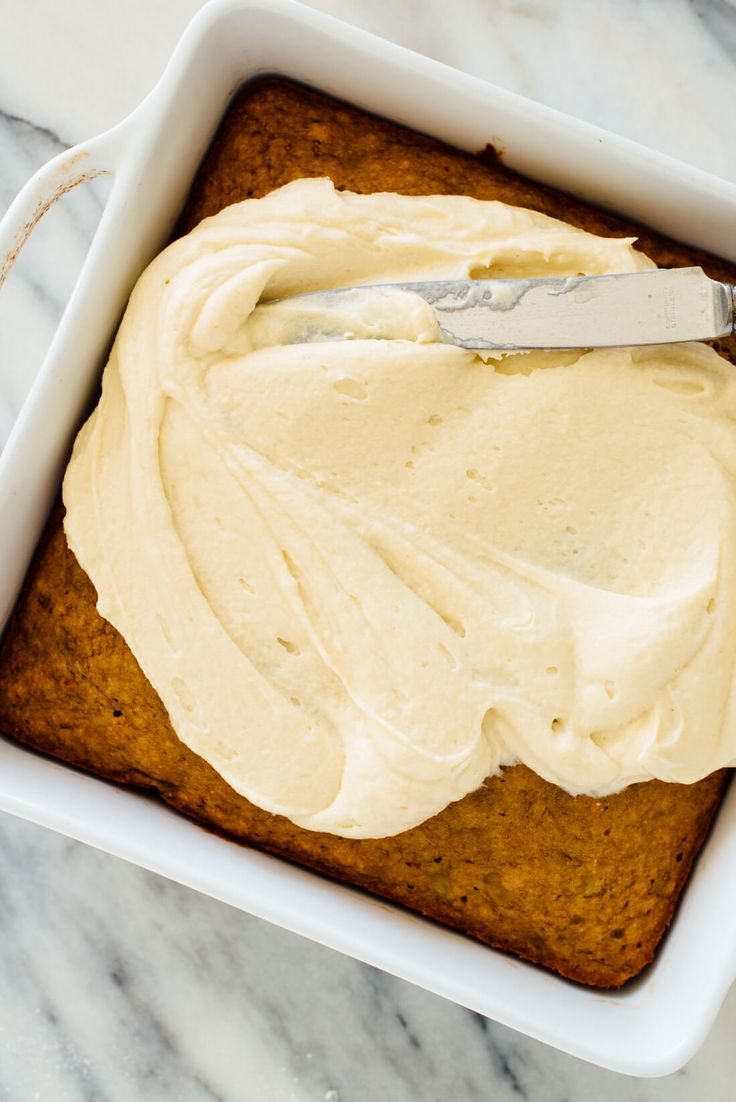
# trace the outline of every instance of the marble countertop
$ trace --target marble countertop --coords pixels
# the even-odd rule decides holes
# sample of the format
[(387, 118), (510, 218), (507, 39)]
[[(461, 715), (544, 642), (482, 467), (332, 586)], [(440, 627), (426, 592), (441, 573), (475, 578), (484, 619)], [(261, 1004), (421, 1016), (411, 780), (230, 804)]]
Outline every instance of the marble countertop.
[[(0, 1100), (14, 1102), (355, 1102), (504, 1102), (515, 1098), (540, 1102), (671, 1102), (732, 1100), (736, 1078), (736, 990), (731, 992), (703, 1049), (681, 1073), (657, 1081), (634, 1080), (593, 1068), (406, 984), (94, 850), (8, 816), (0, 816)], [(432, 0), (313, 0), (313, 6), (516, 91), (651, 145), (735, 181), (736, 155), (730, 106), (736, 95), (736, 4), (725, 0), (456, 0), (452, 5)], [(59, 150), (103, 129), (124, 116), (152, 85), (199, 0), (33, 0), (0, 0), (3, 63), (0, 67), (0, 214), (31, 171)], [(0, 442), (47, 344), (100, 209), (100, 195), (77, 196), (63, 220), (48, 227), (0, 298)]]

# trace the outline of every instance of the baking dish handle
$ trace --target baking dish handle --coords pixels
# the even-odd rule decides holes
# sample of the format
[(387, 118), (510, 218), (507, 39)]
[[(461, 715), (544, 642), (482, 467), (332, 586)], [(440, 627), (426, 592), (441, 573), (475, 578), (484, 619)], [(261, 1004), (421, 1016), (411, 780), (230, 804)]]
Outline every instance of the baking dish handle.
[(22, 188), (0, 221), (0, 288), (2, 286), (32, 233), (43, 217), (56, 202), (78, 186), (99, 177), (114, 175), (122, 153), (122, 126), (121, 126), (63, 152), (42, 166)]
[[(0, 223), (0, 289), (39, 222), (57, 201), (79, 185), (103, 176), (114, 176), (113, 185), (73, 289), (44, 358), (12, 418), (6, 442), (0, 441), (0, 634), (18, 592), (31, 555), (59, 486), (59, 478), (72, 436), (89, 402), (95, 365), (105, 353), (111, 333), (123, 307), (130, 284), (140, 266), (139, 243), (120, 218), (131, 173), (136, 171), (136, 130), (130, 116), (116, 128), (68, 150), (47, 163), (25, 184)], [(104, 264), (107, 255), (120, 256), (120, 265)]]

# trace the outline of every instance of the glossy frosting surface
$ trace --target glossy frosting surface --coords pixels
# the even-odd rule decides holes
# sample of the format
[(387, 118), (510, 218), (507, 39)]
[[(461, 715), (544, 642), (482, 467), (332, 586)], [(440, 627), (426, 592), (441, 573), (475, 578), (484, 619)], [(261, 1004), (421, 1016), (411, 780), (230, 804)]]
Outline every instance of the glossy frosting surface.
[(629, 242), (599, 238), (533, 212), (463, 197), (360, 196), (334, 190), (328, 180), (308, 180), (228, 208), (167, 249), (149, 266), (134, 291), (104, 376), (102, 401), (79, 436), (64, 484), (68, 541), (98, 590), (100, 611), (121, 632), (166, 706), (178, 736), (251, 801), (309, 828), (355, 837), (392, 835), (419, 823), (473, 789), (502, 764), (521, 761), (571, 792), (607, 793), (648, 777), (691, 782), (736, 759), (736, 725), (732, 693), (736, 652), (736, 388), (731, 367), (707, 346), (516, 355), (493, 364), (439, 342), (430, 309), (412, 296), (357, 297), (339, 321), (356, 339), (289, 344), (311, 323), (297, 303), (259, 308), (260, 301), (320, 288), (397, 280), (632, 271), (650, 264)]

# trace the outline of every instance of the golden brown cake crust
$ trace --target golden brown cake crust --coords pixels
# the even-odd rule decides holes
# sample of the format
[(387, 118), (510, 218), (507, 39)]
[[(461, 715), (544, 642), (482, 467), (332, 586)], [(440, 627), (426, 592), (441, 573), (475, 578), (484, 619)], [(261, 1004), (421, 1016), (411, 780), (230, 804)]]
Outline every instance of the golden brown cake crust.
[[(418, 827), (394, 838), (357, 841), (306, 831), (251, 805), (175, 736), (163, 706), (120, 635), (95, 611), (95, 591), (66, 545), (59, 507), (51, 518), (0, 651), (0, 731), (108, 779), (153, 790), (173, 806), (215, 830), (358, 885), (586, 984), (618, 987), (651, 961), (725, 787), (726, 770), (690, 787), (651, 781), (605, 799), (573, 798), (518, 765)], [(267, 80), (247, 87), (237, 96), (199, 173), (178, 228), (181, 233), (227, 204), (264, 193), (299, 176), (331, 175), (337, 186), (359, 191), (392, 190), (411, 194), (462, 193), (533, 207), (599, 233), (637, 233), (638, 229), (516, 175), (491, 158), (476, 159), (281, 80)], [(724, 263), (641, 231), (642, 247), (662, 265), (702, 263), (717, 278), (736, 280), (736, 273)]]

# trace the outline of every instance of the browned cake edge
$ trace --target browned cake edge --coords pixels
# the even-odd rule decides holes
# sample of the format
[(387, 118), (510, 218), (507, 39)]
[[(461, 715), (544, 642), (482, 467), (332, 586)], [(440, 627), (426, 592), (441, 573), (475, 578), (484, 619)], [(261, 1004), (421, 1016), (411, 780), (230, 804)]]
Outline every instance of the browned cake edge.
[[(374, 892), (578, 981), (597, 986), (619, 986), (651, 961), (720, 800), (728, 775), (725, 770), (691, 787), (650, 781), (603, 800), (571, 797), (522, 766), (514, 767), (419, 827), (393, 838), (357, 842), (302, 830), (251, 805), (177, 739), (160, 702), (119, 634), (95, 612), (95, 592), (66, 546), (58, 509), (48, 527), (0, 650), (0, 730), (32, 746), (113, 781), (151, 789), (177, 808), (210, 828)], [(228, 203), (263, 193), (298, 176), (330, 175), (338, 186), (360, 191), (391, 190), (409, 193), (464, 193), (534, 207), (596, 232), (622, 235), (632, 228), (573, 199), (523, 179), (497, 162), (476, 159), (284, 81), (270, 80), (250, 86), (237, 96), (202, 166), (180, 222), (181, 232)], [(719, 279), (736, 277), (726, 264), (646, 232), (645, 249), (661, 264), (703, 263)]]

